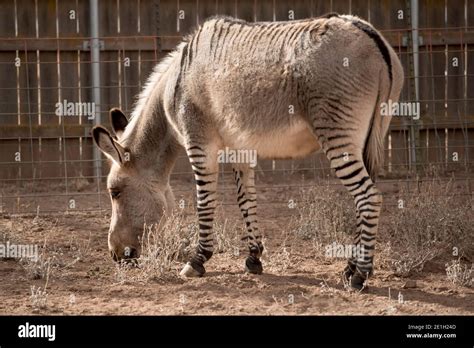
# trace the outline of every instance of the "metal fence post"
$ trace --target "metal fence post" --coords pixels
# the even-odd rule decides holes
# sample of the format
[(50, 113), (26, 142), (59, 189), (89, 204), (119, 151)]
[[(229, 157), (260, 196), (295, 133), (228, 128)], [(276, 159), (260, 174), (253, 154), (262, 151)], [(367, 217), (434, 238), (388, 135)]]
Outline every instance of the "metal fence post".
[[(100, 79), (100, 52), (99, 29), (99, 19), (98, 0), (89, 0), (90, 14), (90, 41), (91, 63), (91, 67), (90, 71), (91, 75), (92, 91), (92, 100), (95, 106), (95, 110), (94, 125), (97, 125), (101, 123), (101, 102)], [(100, 184), (102, 173), (101, 152), (95, 145), (93, 149), (94, 173), (96, 178), (97, 184)]]
[[(410, 12), (412, 50), (413, 52), (412, 59), (414, 79), (414, 98), (416, 103), (419, 103), (420, 98), (419, 91), (419, 34), (418, 30), (419, 14), (419, 7), (418, 0), (410, 0)], [(417, 171), (417, 165), (418, 161), (421, 161), (420, 138), (419, 127), (418, 121), (412, 119), (410, 125), (410, 166), (412, 170)]]

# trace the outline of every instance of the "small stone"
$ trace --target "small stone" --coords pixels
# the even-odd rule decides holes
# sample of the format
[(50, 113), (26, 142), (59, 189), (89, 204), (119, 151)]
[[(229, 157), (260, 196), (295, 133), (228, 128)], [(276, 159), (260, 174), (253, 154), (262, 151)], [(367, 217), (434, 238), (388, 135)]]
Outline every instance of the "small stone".
[(416, 280), (407, 280), (403, 286), (404, 289), (412, 288), (416, 288), (417, 286)]

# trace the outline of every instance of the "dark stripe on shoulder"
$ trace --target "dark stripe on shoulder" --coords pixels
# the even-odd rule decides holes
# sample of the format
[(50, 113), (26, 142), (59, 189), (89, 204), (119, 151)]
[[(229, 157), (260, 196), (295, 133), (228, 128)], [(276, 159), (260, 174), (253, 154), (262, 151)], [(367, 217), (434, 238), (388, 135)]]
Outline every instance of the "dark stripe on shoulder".
[(339, 14), (335, 12), (332, 12), (328, 13), (318, 17), (316, 18), (322, 18), (329, 19), (333, 17), (339, 17)]
[(379, 34), (370, 26), (362, 22), (357, 20), (353, 20), (352, 23), (354, 26), (361, 30), (365, 33), (375, 42), (379, 49), (388, 67), (389, 77), (392, 83), (392, 65), (389, 51), (387, 47)]

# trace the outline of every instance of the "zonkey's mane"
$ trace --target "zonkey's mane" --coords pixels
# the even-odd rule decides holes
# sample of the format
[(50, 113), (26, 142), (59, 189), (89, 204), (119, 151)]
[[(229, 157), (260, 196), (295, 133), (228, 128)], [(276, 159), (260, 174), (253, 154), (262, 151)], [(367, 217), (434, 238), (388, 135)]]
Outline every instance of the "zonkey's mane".
[(180, 44), (175, 50), (170, 53), (154, 67), (153, 71), (148, 78), (145, 84), (136, 101), (133, 109), (131, 115), (130, 121), (140, 116), (146, 103), (148, 98), (152, 93), (155, 86), (160, 80), (161, 76), (165, 73), (174, 59), (178, 53), (182, 44)]

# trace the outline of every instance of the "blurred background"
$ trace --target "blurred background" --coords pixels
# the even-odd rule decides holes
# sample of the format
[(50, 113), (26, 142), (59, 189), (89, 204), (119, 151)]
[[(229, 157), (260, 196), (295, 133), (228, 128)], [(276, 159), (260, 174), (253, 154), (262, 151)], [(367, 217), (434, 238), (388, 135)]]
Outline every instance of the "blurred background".
[[(474, 145), (474, 0), (334, 0), (328, 1), (220, 0), (128, 0), (1, 0), (0, 5), (0, 214), (34, 214), (108, 210), (109, 202), (104, 184), (108, 169), (107, 161), (93, 146), (90, 130), (97, 122), (109, 128), (108, 109), (119, 106), (129, 116), (136, 97), (155, 64), (176, 46), (179, 41), (207, 18), (217, 14), (228, 15), (250, 21), (276, 21), (314, 17), (330, 12), (357, 15), (367, 20), (380, 30), (397, 52), (404, 66), (406, 79), (401, 101), (420, 102), (420, 118), (401, 117), (393, 119), (386, 143), (384, 168), (380, 180), (384, 183), (402, 185), (415, 192), (421, 182), (429, 180), (455, 180), (456, 194), (472, 196)], [(340, 185), (334, 179), (324, 154), (316, 154), (301, 160), (259, 160), (258, 165), (258, 184), (268, 190), (287, 192), (278, 200), (261, 195), (260, 204), (275, 205), (287, 204), (293, 189), (321, 185)], [(193, 177), (184, 151), (175, 168), (172, 179), (178, 199), (194, 188)], [(228, 166), (222, 165), (222, 204), (234, 204), (233, 186)], [(386, 202), (396, 205), (397, 191), (388, 190)], [(71, 111), (58, 117), (58, 107)], [(81, 115), (80, 107), (96, 116)]]

